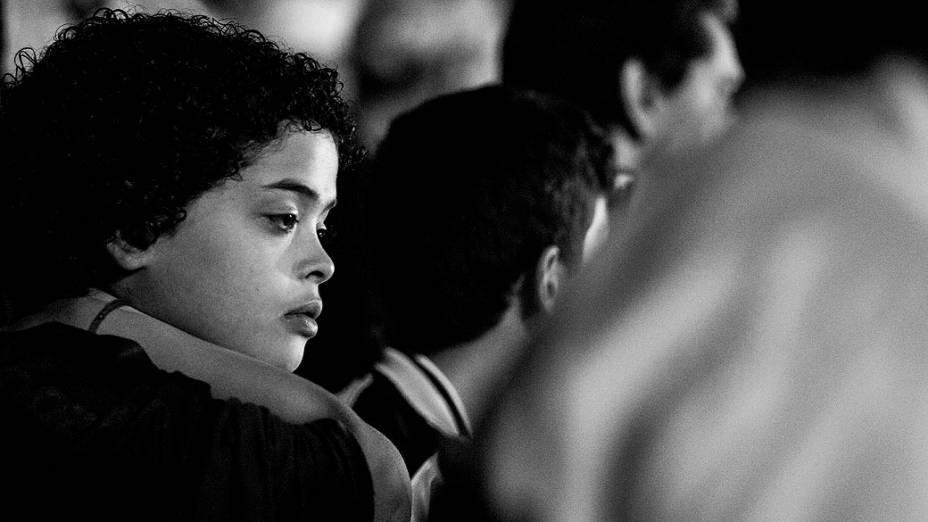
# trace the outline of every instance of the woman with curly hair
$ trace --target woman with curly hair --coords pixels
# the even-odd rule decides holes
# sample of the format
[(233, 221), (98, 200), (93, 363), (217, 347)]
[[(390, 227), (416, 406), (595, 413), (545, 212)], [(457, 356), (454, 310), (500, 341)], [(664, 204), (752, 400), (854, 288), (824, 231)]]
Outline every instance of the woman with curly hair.
[[(132, 14), (107, 10), (62, 31), (40, 57), (20, 52), (16, 74), (3, 79), (0, 118), (2, 179), (0, 227), (7, 246), (2, 262), (2, 290), (13, 309), (0, 342), (0, 410), (5, 426), (0, 437), (4, 504), (27, 506), (36, 516), (88, 514), (95, 518), (230, 519), (268, 520), (312, 517), (345, 520), (408, 518), (408, 477), (396, 449), (323, 390), (290, 373), (300, 361), (306, 341), (315, 334), (322, 303), (318, 287), (332, 275), (334, 265), (321, 244), (326, 218), (335, 203), (337, 173), (349, 173), (361, 156), (350, 111), (341, 97), (337, 74), (305, 54), (287, 52), (254, 31), (200, 17)], [(56, 502), (40, 501), (53, 492)]]

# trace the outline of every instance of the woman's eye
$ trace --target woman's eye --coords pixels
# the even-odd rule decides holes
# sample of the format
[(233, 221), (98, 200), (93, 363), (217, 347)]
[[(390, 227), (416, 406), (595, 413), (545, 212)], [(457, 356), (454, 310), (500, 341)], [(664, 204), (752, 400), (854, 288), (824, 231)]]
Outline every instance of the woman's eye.
[(321, 228), (317, 229), (317, 236), (321, 244), (325, 247), (330, 247), (335, 237), (335, 231), (331, 229), (326, 227)]
[(278, 214), (268, 215), (267, 218), (278, 228), (282, 231), (289, 232), (293, 231), (296, 226), (299, 222), (299, 217), (293, 213), (287, 213), (283, 214)]

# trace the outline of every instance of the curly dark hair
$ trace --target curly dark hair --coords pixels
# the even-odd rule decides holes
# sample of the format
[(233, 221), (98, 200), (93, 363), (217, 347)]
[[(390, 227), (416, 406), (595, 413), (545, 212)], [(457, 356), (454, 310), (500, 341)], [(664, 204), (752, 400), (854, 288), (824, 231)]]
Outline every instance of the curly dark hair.
[(622, 125), (633, 137), (637, 134), (622, 106), (618, 79), (621, 66), (631, 57), (637, 57), (658, 78), (665, 90), (672, 91), (684, 80), (690, 61), (711, 53), (712, 39), (700, 15), (710, 14), (725, 22), (733, 22), (737, 14), (738, 0), (576, 0), (569, 2), (558, 0), (515, 0), (503, 46), (503, 79), (505, 83), (555, 94), (583, 106), (603, 125)]
[(367, 209), (369, 257), (386, 316), (386, 341), (399, 349), (426, 354), (478, 338), (496, 324), (515, 298), (523, 298), (516, 287), (519, 277), (533, 278), (536, 265), (545, 247), (557, 245), (567, 266), (575, 266), (582, 257), (583, 240), (592, 220), (595, 197), (609, 194), (614, 173), (612, 149), (603, 132), (584, 111), (566, 102), (497, 85), (438, 97), (395, 119), (377, 151), (372, 168)]
[(39, 57), (29, 48), (17, 54), (16, 73), (3, 78), (0, 111), (0, 141), (5, 147), (0, 170), (3, 174), (2, 217), (3, 236), (8, 246), (2, 267), (3, 290), (14, 297), (13, 302), (39, 304), (54, 298), (81, 294), (89, 288), (108, 284), (123, 276), (104, 248), (116, 235), (141, 250), (172, 231), (185, 218), (185, 207), (202, 193), (239, 174), (266, 147), (290, 130), (329, 131), (336, 141), (342, 173), (352, 170), (364, 154), (356, 138), (354, 117), (340, 93), (342, 87), (335, 70), (323, 66), (307, 54), (290, 52), (255, 31), (206, 17), (164, 12), (156, 14), (130, 14), (117, 10), (100, 10), (93, 17), (61, 30)]

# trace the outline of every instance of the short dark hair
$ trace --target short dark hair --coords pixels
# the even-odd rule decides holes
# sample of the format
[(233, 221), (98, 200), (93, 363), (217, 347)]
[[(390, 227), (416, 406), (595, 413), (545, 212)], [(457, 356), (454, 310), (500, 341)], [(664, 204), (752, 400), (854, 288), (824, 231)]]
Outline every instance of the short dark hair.
[(117, 10), (100, 10), (93, 17), (61, 30), (39, 58), (30, 49), (18, 53), (16, 74), (4, 76), (0, 114), (0, 141), (7, 151), (0, 159), (3, 183), (0, 222), (8, 249), (2, 265), (3, 289), (38, 304), (54, 298), (81, 294), (91, 287), (109, 284), (123, 275), (104, 248), (117, 234), (134, 247), (145, 248), (172, 231), (184, 219), (186, 206), (201, 194), (237, 174), (288, 130), (329, 130), (338, 146), (341, 172), (351, 169), (363, 152), (356, 142), (354, 118), (340, 94), (341, 86), (336, 73), (305, 54), (286, 51), (257, 32), (202, 16), (185, 16), (174, 13), (130, 14)]
[(717, 16), (723, 21), (731, 22), (736, 14), (737, 0), (573, 0), (515, 0), (503, 48), (502, 71), (504, 83), (555, 94), (583, 106), (603, 125), (620, 125), (634, 136), (636, 131), (622, 107), (619, 86), (619, 71), (629, 58), (638, 57), (648, 70), (657, 76), (666, 90), (671, 91), (681, 83), (692, 60), (712, 52), (712, 38), (700, 15), (707, 13)]
[(851, 76), (866, 71), (878, 59), (893, 55), (916, 59), (923, 65), (928, 65), (928, 37), (926, 37), (924, 20), (913, 11), (913, 5), (907, 2), (894, 1), (884, 2), (866, 9), (853, 7), (845, 2), (830, 0), (803, 2), (795, 0), (785, 0), (776, 2), (758, 2), (746, 3), (740, 14), (736, 33), (739, 41), (739, 50), (746, 73), (746, 90), (772, 83), (793, 83)]
[(395, 119), (380, 146), (373, 165), (366, 212), (370, 259), (387, 316), (386, 341), (398, 348), (426, 354), (477, 338), (498, 323), (517, 291), (516, 284), (522, 275), (532, 277), (536, 263), (546, 246), (558, 246), (568, 267), (581, 259), (584, 236), (592, 220), (594, 197), (609, 192), (613, 175), (611, 144), (583, 110), (565, 102), (500, 86), (491, 86), (438, 97)]

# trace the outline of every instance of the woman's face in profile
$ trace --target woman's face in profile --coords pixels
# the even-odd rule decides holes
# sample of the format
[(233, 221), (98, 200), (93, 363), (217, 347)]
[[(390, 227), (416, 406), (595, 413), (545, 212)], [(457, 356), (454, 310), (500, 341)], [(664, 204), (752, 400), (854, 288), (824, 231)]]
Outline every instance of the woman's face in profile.
[(302, 359), (305, 342), (317, 333), (316, 319), (323, 308), (318, 286), (332, 276), (334, 266), (319, 240), (326, 218), (335, 201), (338, 159), (335, 141), (327, 131), (313, 132), (287, 132), (278, 142), (271, 145), (252, 164), (241, 171), (241, 180), (231, 179), (201, 195), (187, 207), (187, 216), (173, 235), (162, 237), (145, 253), (146, 265), (126, 279), (130, 300), (134, 307), (203, 339), (293, 371)]

